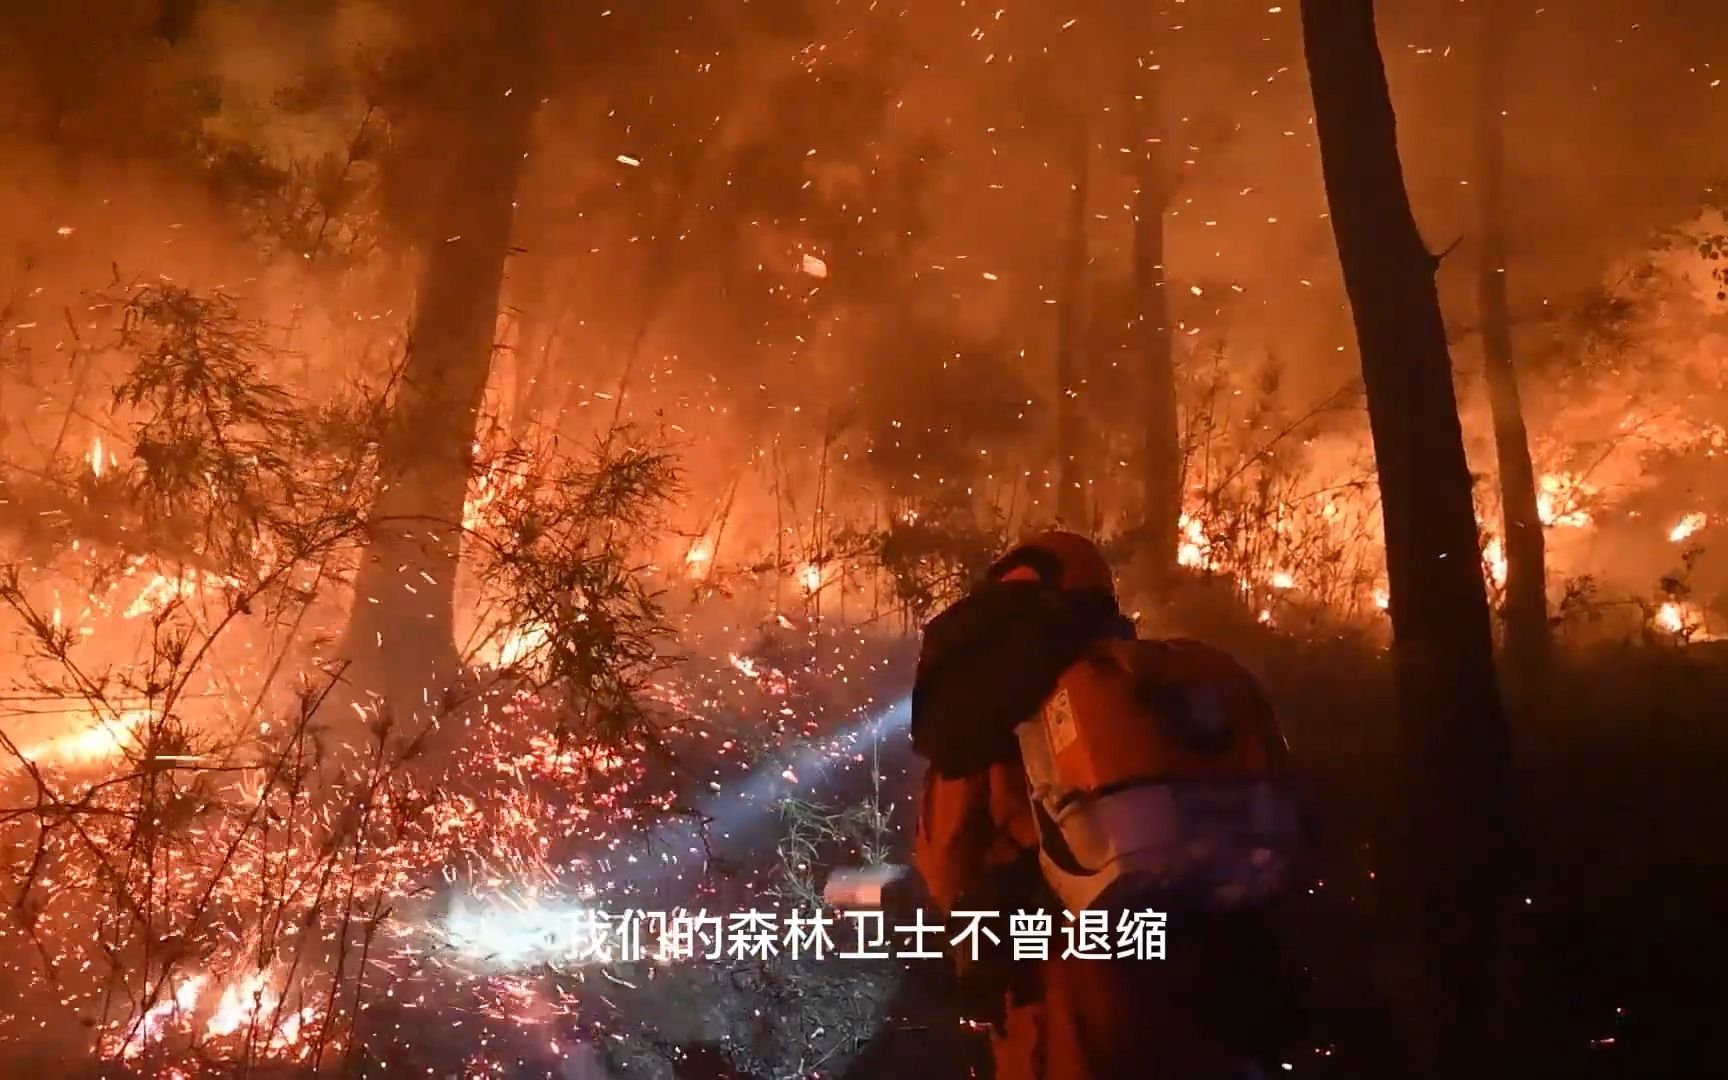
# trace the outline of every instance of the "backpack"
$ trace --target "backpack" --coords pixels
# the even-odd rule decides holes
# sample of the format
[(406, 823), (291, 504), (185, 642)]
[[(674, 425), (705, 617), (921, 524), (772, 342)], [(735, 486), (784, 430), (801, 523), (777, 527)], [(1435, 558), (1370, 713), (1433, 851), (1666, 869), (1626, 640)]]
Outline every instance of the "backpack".
[(1067, 909), (1233, 910), (1270, 903), (1287, 890), (1300, 838), (1298, 807), (1290, 775), (1288, 749), (1270, 704), (1251, 675), (1226, 654), (1194, 640), (1100, 640), (1064, 671), (1040, 711), (1014, 729), (1026, 771), (1044, 878)]

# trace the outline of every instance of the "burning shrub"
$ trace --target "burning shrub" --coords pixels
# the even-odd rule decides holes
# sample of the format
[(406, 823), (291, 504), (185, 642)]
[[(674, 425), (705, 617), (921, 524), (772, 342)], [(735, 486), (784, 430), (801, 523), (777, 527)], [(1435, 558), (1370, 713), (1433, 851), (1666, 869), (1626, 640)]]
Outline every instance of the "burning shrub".
[[(118, 347), (127, 364), (112, 396), (134, 439), (102, 446), (42, 499), (77, 509), (100, 497), (109, 529), (55, 564), (12, 564), (0, 580), (0, 600), (15, 619), (30, 700), (66, 703), (83, 727), (35, 740), (0, 733), (6, 803), (0, 829), (14, 853), (0, 886), (20, 929), (0, 944), (9, 969), (35, 985), (43, 1024), (78, 1018), (89, 1030), (67, 1037), (99, 1059), (129, 1068), (245, 1068), (264, 1060), (316, 1069), (375, 1052), (361, 1021), (372, 989), (423, 970), (415, 963), (380, 970), (382, 942), (398, 947), (417, 931), (411, 919), (453, 879), (544, 887), (610, 840), (606, 825), (666, 810), (671, 799), (642, 785), (641, 757), (661, 747), (646, 699), (650, 679), (664, 668), (664, 621), (646, 566), (637, 561), (677, 480), (673, 459), (621, 429), (579, 458), (522, 449), (492, 464), (498, 489), (475, 506), (467, 561), (500, 618), (496, 657), (513, 681), (501, 691), (452, 702), (444, 732), (460, 743), (448, 757), (427, 754), (429, 729), (404, 730), (388, 710), (337, 725), (328, 705), (342, 672), (308, 670), (286, 701), (276, 685), (312, 637), (302, 630), (313, 612), (341, 615), (332, 595), (360, 548), (381, 401), (304, 403), (262, 376), (271, 334), (227, 296), (152, 285), (127, 299)], [(89, 592), (83, 609), (61, 610), (67, 583)]]
[(532, 459), (520, 452), (506, 455), (492, 467), (514, 474), (486, 509), (485, 520), (470, 531), (471, 571), (487, 585), (482, 594), (501, 613), (492, 634), (498, 662), (543, 695), (556, 695), (564, 708), (561, 731), (614, 746), (654, 735), (643, 701), (651, 680), (668, 662), (661, 643), (670, 635), (658, 591), (648, 584), (647, 564), (636, 560), (662, 526), (662, 514), (676, 491), (679, 473), (668, 451), (643, 443), (639, 431), (620, 429), (607, 433), (584, 457)]

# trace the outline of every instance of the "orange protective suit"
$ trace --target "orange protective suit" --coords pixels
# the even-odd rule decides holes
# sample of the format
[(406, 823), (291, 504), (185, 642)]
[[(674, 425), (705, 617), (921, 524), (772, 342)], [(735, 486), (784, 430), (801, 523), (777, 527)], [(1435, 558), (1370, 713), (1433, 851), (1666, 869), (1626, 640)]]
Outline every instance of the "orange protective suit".
[[(1259, 919), (1223, 916), (1203, 926), (1172, 916), (1169, 957), (1166, 961), (1060, 959), (1057, 945), (1047, 962), (1017, 962), (1003, 958), (996, 973), (982, 974), (958, 957), (963, 982), (978, 982), (1000, 1000), (974, 1002), (992, 1016), (992, 1051), (998, 1080), (1104, 1080), (1118, 1076), (1196, 1080), (1237, 1080), (1250, 1074), (1243, 1054), (1207, 1014), (1222, 1010), (1256, 1010), (1257, 1004), (1230, 983), (1264, 965), (1277, 947), (1271, 926)], [(944, 916), (955, 910), (1053, 910), (1053, 901), (1012, 895), (1026, 890), (1027, 864), (1036, 851), (1025, 781), (1017, 763), (1004, 762), (971, 777), (951, 779), (927, 771), (919, 813), (914, 857), (934, 905)]]
[[(945, 917), (957, 910), (1002, 912), (1001, 944), (978, 962), (954, 957), (975, 1013), (988, 1017), (999, 1080), (1104, 1080), (1115, 1077), (1167, 1077), (1173, 1080), (1237, 1080), (1256, 1075), (1245, 1048), (1275, 1009), (1272, 981), (1258, 976), (1276, 962), (1277, 935), (1264, 913), (1169, 916), (1167, 960), (1060, 959), (1061, 935), (1052, 940), (1051, 960), (1014, 962), (1009, 955), (1006, 915), (1019, 910), (1048, 912), (1060, 923), (1060, 907), (1043, 882), (1037, 861), (1037, 839), (1025, 774), (1008, 729), (1040, 706), (1058, 674), (1091, 642), (1125, 633), (1103, 558), (1089, 542), (1072, 534), (1048, 534), (1003, 558), (987, 583), (928, 627), (914, 695), (913, 744), (929, 761), (919, 806), (914, 858), (934, 906)], [(1078, 596), (1083, 603), (1071, 606), (1053, 593)]]

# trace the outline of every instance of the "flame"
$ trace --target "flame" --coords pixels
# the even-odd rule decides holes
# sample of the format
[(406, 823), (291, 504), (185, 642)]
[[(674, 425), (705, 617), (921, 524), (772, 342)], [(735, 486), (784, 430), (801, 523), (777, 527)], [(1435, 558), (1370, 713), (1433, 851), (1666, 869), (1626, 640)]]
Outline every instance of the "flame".
[(690, 579), (696, 581), (704, 580), (710, 571), (714, 552), (712, 541), (706, 537), (699, 537), (690, 547), (685, 556), (686, 571)]
[(179, 577), (169, 577), (165, 574), (152, 574), (121, 615), (121, 619), (136, 619), (142, 615), (159, 612), (177, 600), (186, 600), (201, 588), (214, 589), (224, 587), (240, 589), (240, 579), (216, 574), (199, 575), (198, 570), (188, 570)]
[(103, 449), (100, 435), (93, 436), (90, 452), (85, 456), (94, 477), (100, 479), (103, 473), (104, 466)]
[(148, 723), (152, 714), (147, 710), (128, 710), (113, 718), (92, 718), (93, 726), (19, 748), (19, 755), (34, 764), (88, 765), (110, 760), (121, 755), (138, 730)]
[[(495, 462), (479, 472), (473, 479), (464, 501), (462, 524), (464, 530), (473, 531), (488, 523), (488, 511), (506, 490), (525, 486), (528, 478), (519, 470), (507, 469), (502, 462)], [(477, 459), (482, 455), (483, 449), (479, 441), (472, 445), (472, 454)]]
[(798, 575), (800, 583), (806, 592), (812, 594), (818, 591), (823, 584), (824, 578), (822, 567), (813, 563), (803, 566)]
[(316, 1014), (310, 1006), (289, 1014), (282, 1019), (272, 1042), (273, 1046), (292, 1046), (299, 1042), (304, 1023)]
[(551, 638), (545, 627), (537, 623), (527, 623), (509, 628), (498, 647), (497, 656), (494, 667), (508, 667), (524, 660), (546, 644)]
[(144, 1013), (137, 1023), (135, 1031), (121, 1049), (122, 1056), (127, 1059), (135, 1058), (148, 1044), (162, 1040), (172, 1019), (191, 1014), (195, 1008), (204, 987), (209, 981), (209, 975), (200, 974), (187, 979), (178, 986), (172, 996), (157, 1003)]
[(465, 497), (462, 518), (463, 530), (474, 531), (485, 523), (485, 512), (496, 499), (498, 495), (498, 488), (490, 484), (490, 473), (484, 473), (476, 478), (473, 490)]
[(1493, 585), (1504, 586), (1507, 578), (1508, 564), (1503, 541), (1499, 536), (1492, 536), (1485, 543), (1482, 550), (1483, 561), (1489, 572)]
[(1663, 631), (1680, 637), (1689, 642), (1700, 642), (1720, 640), (1722, 636), (1708, 631), (1706, 613), (1696, 605), (1686, 601), (1671, 601), (1663, 602), (1651, 619), (1655, 627)]
[(1578, 476), (1567, 473), (1550, 473), (1540, 477), (1537, 499), (1539, 518), (1545, 526), (1557, 528), (1584, 528), (1592, 523), (1592, 515), (1580, 505), (1597, 493), (1597, 489)]
[[(303, 1041), (308, 1024), (316, 1020), (320, 1010), (311, 1006), (278, 1014), (276, 1008), (280, 996), (269, 987), (269, 974), (262, 971), (227, 983), (203, 1027), (204, 1038), (221, 1039), (252, 1028), (260, 1023), (274, 1026), (267, 1039), (260, 1038), (258, 1045), (272, 1053), (282, 1053), (301, 1046), (297, 1056), (304, 1056)], [(173, 1028), (189, 1032), (195, 1023), (192, 1019), (206, 988), (214, 982), (208, 973), (193, 976), (180, 983), (171, 997), (157, 1003), (142, 1015), (134, 1026), (128, 1021), (130, 1032), (124, 1044), (115, 1048), (112, 1038), (106, 1044), (128, 1060), (136, 1058), (149, 1044), (162, 1041)], [(181, 1076), (187, 1074), (174, 1070), (166, 1075)]]
[(205, 1035), (216, 1038), (232, 1034), (245, 1026), (256, 1013), (269, 1011), (274, 1006), (275, 996), (266, 986), (268, 975), (261, 971), (238, 981), (229, 983), (225, 989), (214, 1012), (205, 1027)]
[(1278, 570), (1271, 575), (1270, 584), (1273, 589), (1282, 591), (1294, 588), (1296, 584), (1294, 574), (1286, 570)]
[(189, 1012), (195, 1007), (203, 989), (210, 979), (208, 975), (201, 974), (192, 977), (180, 985), (175, 994), (175, 1003), (182, 1011)]
[(1208, 563), (1206, 553), (1209, 543), (1200, 520), (1184, 512), (1179, 519), (1178, 564), (1184, 567), (1195, 568), (1206, 568)]
[(1390, 595), (1388, 589), (1382, 587), (1378, 587), (1373, 590), (1373, 600), (1375, 605), (1379, 610), (1384, 611), (1389, 610), (1390, 604)]
[(1674, 633), (1684, 632), (1686, 623), (1682, 607), (1679, 603), (1670, 601), (1662, 604), (1654, 619), (1657, 626), (1662, 629)]
[(756, 658), (730, 653), (729, 659), (732, 666), (745, 678), (756, 680), (770, 696), (786, 696), (790, 687), (790, 681), (781, 669), (772, 667), (764, 669)]
[(1668, 538), (1670, 542), (1677, 543), (1683, 542), (1705, 527), (1708, 523), (1707, 516), (1701, 512), (1694, 512), (1686, 515), (1669, 531)]

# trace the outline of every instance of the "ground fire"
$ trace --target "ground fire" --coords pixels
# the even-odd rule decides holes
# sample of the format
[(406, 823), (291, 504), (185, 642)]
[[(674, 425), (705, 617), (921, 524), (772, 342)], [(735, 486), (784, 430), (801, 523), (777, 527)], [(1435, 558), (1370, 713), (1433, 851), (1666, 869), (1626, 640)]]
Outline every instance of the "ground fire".
[[(1728, 878), (1715, 859), (1728, 650), (1728, 10), (1714, 3), (1307, 0), (993, 5), (840, 1), (75, 0), (0, 10), (0, 840), (0, 1065), (54, 1076), (879, 1077), (1018, 1075), (1013, 1016), (1075, 1000), (1104, 1027), (1137, 1029), (1147, 1076), (1185, 1077), (1200, 996), (1220, 992), (1269, 1032), (1231, 1076), (1669, 1075), (1708, 1051)], [(1022, 843), (999, 811), (974, 856), (1014, 842), (1032, 883), (971, 923), (927, 851), (944, 790), (993, 778), (1040, 815)], [(1171, 973), (1178, 991), (1090, 990), (1025, 940), (1041, 932), (1055, 951)], [(1276, 939), (1282, 1014), (1247, 991), (1265, 951), (1230, 927)], [(1077, 589), (1050, 536), (1079, 538), (1105, 567)], [(940, 659), (969, 671), (965, 708), (933, 703)], [(1135, 845), (1156, 818), (1183, 853), (1162, 864)], [(963, 724), (952, 761), (928, 749), (935, 714)], [(1113, 1076), (1058, 1049), (1037, 1076)], [(1206, 904), (1173, 885), (1175, 863), (1212, 872)], [(1016, 963), (980, 962), (992, 925)]]

